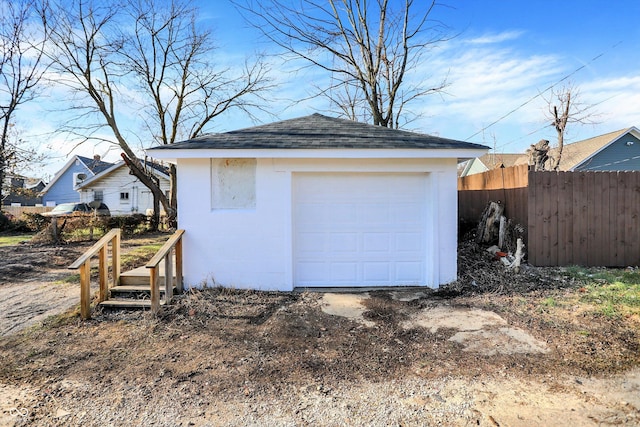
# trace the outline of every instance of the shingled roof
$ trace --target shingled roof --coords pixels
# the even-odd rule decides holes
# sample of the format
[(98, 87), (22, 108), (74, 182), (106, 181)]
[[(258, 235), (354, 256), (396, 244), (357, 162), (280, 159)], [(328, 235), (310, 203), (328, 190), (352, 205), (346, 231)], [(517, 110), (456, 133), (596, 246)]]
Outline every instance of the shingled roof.
[(343, 148), (360, 149), (487, 149), (483, 145), (383, 127), (348, 120), (329, 117), (317, 113), (311, 115), (229, 132), (204, 135), (200, 137), (177, 143), (153, 148), (153, 150), (202, 149), (339, 149)]
[[(585, 161), (594, 155), (626, 133), (634, 129), (633, 127), (630, 127), (572, 143), (564, 145), (562, 154), (558, 169), (561, 171), (571, 171)], [(528, 164), (528, 155), (524, 154), (516, 160), (515, 165)], [(555, 158), (558, 152), (558, 148), (554, 147), (548, 152), (550, 159)], [(551, 160), (548, 160), (547, 166), (551, 165)]]

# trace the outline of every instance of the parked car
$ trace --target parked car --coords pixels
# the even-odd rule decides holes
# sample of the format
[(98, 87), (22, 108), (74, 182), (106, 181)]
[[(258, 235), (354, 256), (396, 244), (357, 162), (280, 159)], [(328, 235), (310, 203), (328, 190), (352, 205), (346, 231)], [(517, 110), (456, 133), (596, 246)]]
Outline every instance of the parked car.
[(89, 204), (85, 203), (63, 203), (58, 205), (52, 210), (42, 214), (43, 216), (50, 217), (69, 216), (78, 213), (83, 213), (87, 214), (94, 213), (101, 216), (110, 216), (110, 212), (108, 208), (104, 203), (94, 202)]

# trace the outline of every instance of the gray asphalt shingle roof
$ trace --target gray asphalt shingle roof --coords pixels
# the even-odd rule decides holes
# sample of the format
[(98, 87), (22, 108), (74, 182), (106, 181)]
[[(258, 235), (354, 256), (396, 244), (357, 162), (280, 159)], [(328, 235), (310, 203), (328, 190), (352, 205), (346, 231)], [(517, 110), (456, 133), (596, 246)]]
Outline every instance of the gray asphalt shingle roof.
[(488, 148), (482, 145), (411, 132), (371, 125), (348, 120), (329, 117), (317, 113), (311, 115), (229, 132), (205, 135), (186, 141), (154, 148), (153, 150), (196, 149), (339, 149), (344, 148), (367, 149), (469, 149)]

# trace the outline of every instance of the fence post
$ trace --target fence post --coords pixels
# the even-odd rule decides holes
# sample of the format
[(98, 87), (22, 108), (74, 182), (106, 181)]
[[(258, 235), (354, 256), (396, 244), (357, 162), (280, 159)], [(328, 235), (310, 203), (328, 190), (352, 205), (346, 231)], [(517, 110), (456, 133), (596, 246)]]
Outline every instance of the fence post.
[(90, 259), (88, 259), (80, 268), (81, 296), (80, 294), (81, 306), (81, 315), (82, 319), (87, 320), (91, 318), (90, 307)]

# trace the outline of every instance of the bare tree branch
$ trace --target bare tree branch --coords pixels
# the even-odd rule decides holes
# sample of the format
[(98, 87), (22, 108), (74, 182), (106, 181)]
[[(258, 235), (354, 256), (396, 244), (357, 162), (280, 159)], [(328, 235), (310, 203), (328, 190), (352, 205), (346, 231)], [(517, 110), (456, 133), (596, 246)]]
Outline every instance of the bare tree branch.
[(161, 202), (172, 223), (176, 215), (176, 167), (170, 167), (171, 189), (169, 198), (164, 194), (152, 173), (146, 170), (131, 148), (130, 139), (121, 128), (122, 118), (130, 102), (122, 93), (134, 90), (140, 106), (137, 119), (141, 121), (146, 132), (141, 138), (147, 144), (171, 144), (180, 139), (194, 137), (202, 133), (214, 118), (234, 107), (248, 112), (264, 103), (262, 92), (269, 89), (268, 69), (260, 58), (239, 72), (215, 66), (211, 33), (196, 26), (197, 10), (179, 0), (164, 4), (150, 0), (125, 0), (117, 4), (107, 3), (95, 4), (85, 0), (76, 0), (71, 8), (67, 1), (58, 5), (52, 17), (60, 23), (53, 39), (55, 48), (50, 55), (59, 72), (72, 78), (72, 83), (67, 82), (76, 92), (84, 96), (79, 98), (76, 106), (79, 116), (94, 115), (99, 118), (98, 123), (109, 128), (124, 154), (123, 158), (132, 171), (151, 191), (156, 199)]
[(558, 170), (563, 153), (565, 135), (568, 124), (596, 124), (597, 113), (593, 111), (593, 105), (584, 105), (579, 101), (580, 95), (579, 88), (570, 83), (558, 89), (552, 89), (549, 99), (545, 98), (548, 110), (546, 115), (546, 119), (551, 121), (551, 125), (555, 128), (557, 136), (557, 149), (554, 155), (550, 159), (549, 170)]
[[(41, 5), (34, 0), (19, 0), (3, 3), (3, 13), (0, 17), (0, 183), (3, 183), (8, 169), (18, 167), (36, 159), (35, 151), (23, 147), (25, 143), (21, 138), (11, 138), (16, 113), (20, 106), (37, 98), (40, 94), (40, 84), (46, 69), (43, 59), (42, 48), (48, 37), (48, 27), (45, 21), (41, 21), (39, 16), (36, 12)], [(0, 199), (2, 199), (2, 186), (0, 186)]]
[(435, 0), (424, 2), (405, 0), (401, 2), (390, 2), (386, 0), (329, 0), (325, 3), (314, 0), (301, 0), (293, 6), (281, 0), (256, 1), (252, 0), (232, 0), (250, 23), (261, 31), (264, 36), (288, 53), (327, 72), (337, 84), (332, 84), (331, 89), (319, 88), (315, 95), (328, 97), (332, 105), (336, 106), (340, 114), (352, 119), (363, 119), (379, 126), (398, 127), (403, 123), (402, 115), (408, 111), (409, 104), (426, 95), (442, 91), (447, 85), (446, 79), (430, 86), (421, 81), (417, 86), (407, 81), (407, 73), (424, 64), (424, 55), (434, 46), (451, 38), (446, 35), (447, 28), (441, 23), (431, 19), (431, 14), (439, 4)]

